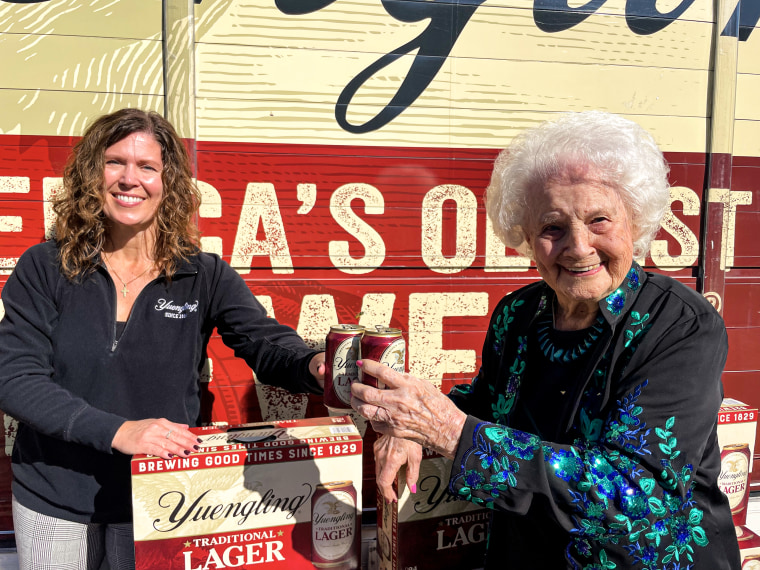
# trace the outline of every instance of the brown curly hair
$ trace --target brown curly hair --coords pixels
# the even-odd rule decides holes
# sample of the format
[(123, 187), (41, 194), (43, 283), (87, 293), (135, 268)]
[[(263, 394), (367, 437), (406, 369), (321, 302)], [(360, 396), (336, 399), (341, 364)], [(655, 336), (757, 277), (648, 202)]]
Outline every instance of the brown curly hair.
[(190, 160), (187, 150), (172, 125), (159, 114), (131, 108), (125, 108), (99, 118), (89, 127), (80, 141), (75, 145), (64, 169), (63, 188), (53, 199), (53, 209), (57, 216), (55, 227), (55, 239), (58, 244), (62, 274), (72, 281), (95, 270), (109, 231), (109, 221), (103, 212), (104, 196), (104, 155), (107, 148), (134, 133), (144, 133), (152, 135), (161, 147), (163, 167), (162, 173), (163, 197), (156, 213), (156, 240), (154, 248), (155, 263), (168, 279), (172, 277), (180, 260), (199, 250), (200, 236), (196, 221), (201, 195), (193, 180)]

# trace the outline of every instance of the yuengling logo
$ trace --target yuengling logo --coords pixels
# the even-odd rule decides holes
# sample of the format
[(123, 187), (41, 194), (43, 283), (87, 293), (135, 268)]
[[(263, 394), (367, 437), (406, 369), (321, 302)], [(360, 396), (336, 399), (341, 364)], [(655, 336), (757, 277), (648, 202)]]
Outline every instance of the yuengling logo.
[(166, 318), (182, 319), (186, 318), (189, 314), (197, 311), (198, 305), (198, 300), (191, 302), (187, 302), (181, 305), (174, 302), (173, 300), (159, 299), (155, 306), (155, 311), (163, 311)]

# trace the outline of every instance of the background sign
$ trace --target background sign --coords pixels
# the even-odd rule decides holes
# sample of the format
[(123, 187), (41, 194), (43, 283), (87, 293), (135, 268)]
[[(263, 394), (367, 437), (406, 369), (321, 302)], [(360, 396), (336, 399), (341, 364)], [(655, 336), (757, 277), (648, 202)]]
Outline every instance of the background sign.
[[(400, 327), (408, 343), (408, 371), (446, 390), (475, 376), (490, 312), (504, 294), (539, 278), (529, 261), (497, 241), (484, 212), (483, 195), (495, 156), (518, 132), (565, 111), (601, 109), (625, 115), (653, 133), (671, 165), (671, 208), (644, 266), (673, 276), (706, 295), (726, 318), (731, 349), (724, 378), (725, 394), (758, 407), (760, 242), (755, 238), (760, 196), (760, 31), (760, 0), (723, 3), (693, 0), (665, 5), (649, 0), (596, 0), (578, 8), (558, 0), (457, 2), (401, 0), (300, 0), (169, 2), (116, 0), (53, 0), (37, 2), (0, 2), (0, 54), (5, 70), (0, 88), (0, 288), (23, 251), (44, 239), (53, 219), (48, 200), (60, 185), (61, 168), (72, 145), (96, 116), (127, 106), (156, 110), (170, 118), (190, 146), (204, 200), (200, 215), (204, 249), (220, 254), (237, 269), (273, 317), (294, 327), (313, 346), (322, 347), (329, 325), (344, 322)], [(205, 421), (234, 423), (327, 414), (319, 399), (259, 385), (250, 370), (214, 337), (203, 388)], [(0, 450), (0, 526), (11, 529), (9, 458), (16, 421), (4, 417), (5, 445)], [(365, 503), (374, 501), (371, 429), (365, 434)]]

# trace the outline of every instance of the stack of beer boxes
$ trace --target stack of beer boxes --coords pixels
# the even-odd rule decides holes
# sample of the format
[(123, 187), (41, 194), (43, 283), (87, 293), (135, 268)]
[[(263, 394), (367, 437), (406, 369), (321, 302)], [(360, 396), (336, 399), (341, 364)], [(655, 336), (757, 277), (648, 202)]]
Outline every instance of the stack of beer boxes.
[(459, 570), (471, 570), (483, 568), (490, 511), (467, 501), (460, 500), (447, 492), (447, 487), (450, 476), (451, 461), (429, 450), (423, 450), (423, 458), (420, 467), (416, 493), (412, 493), (405, 483), (405, 470), (401, 471), (394, 483), (399, 502), (386, 503), (378, 490), (377, 515), (377, 547), (378, 566), (380, 570), (418, 570), (440, 568), (455, 568)]
[(720, 408), (718, 426), (718, 440), (721, 451), (721, 471), (719, 477), (719, 486), (728, 498), (739, 543), (743, 570), (760, 570), (760, 537), (746, 525), (750, 490), (750, 477), (752, 469), (758, 410), (734, 399), (725, 398)]
[(355, 570), (360, 567), (362, 438), (349, 416), (262, 423), (228, 428), (210, 427), (193, 429), (201, 442), (199, 451), (183, 458), (162, 459), (152, 456), (135, 456), (132, 461), (132, 483), (136, 570), (200, 570), (210, 568), (258, 568)]

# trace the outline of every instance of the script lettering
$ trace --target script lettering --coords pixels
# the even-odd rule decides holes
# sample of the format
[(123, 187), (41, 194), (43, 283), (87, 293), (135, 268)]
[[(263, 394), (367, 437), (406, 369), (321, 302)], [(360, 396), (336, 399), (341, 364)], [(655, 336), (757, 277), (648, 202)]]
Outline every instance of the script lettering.
[(180, 491), (169, 491), (160, 496), (158, 503), (159, 507), (172, 510), (165, 522), (160, 518), (153, 520), (153, 527), (160, 532), (169, 532), (175, 530), (187, 522), (193, 522), (231, 518), (238, 519), (237, 524), (242, 526), (250, 516), (256, 516), (278, 511), (287, 512), (286, 519), (291, 519), (311, 495), (312, 489), (311, 485), (304, 484), (308, 489), (306, 494), (287, 497), (279, 496), (271, 489), (267, 489), (259, 498), (244, 502), (238, 502), (211, 504), (206, 504), (202, 502), (210, 490), (204, 491), (185, 509), (186, 498), (184, 493)]
[[(389, 15), (401, 22), (409, 23), (429, 20), (428, 26), (415, 38), (382, 56), (355, 76), (340, 93), (335, 108), (335, 116), (338, 123), (345, 131), (357, 134), (370, 132), (384, 127), (415, 102), (430, 84), (443, 66), (457, 40), (477, 9), (486, 0), (470, 0), (465, 3), (452, 3), (447, 0), (429, 0), (424, 2), (393, 0), (381, 0), (381, 4)], [(372, 118), (361, 124), (350, 123), (347, 116), (353, 99), (368, 80), (401, 58), (414, 53), (414, 57), (408, 71), (391, 100)], [(602, 7), (606, 0), (591, 0), (581, 6), (571, 7), (569, 0), (535, 0), (533, 7), (534, 22), (539, 29), (547, 33), (561, 32), (577, 26)], [(650, 35), (661, 31), (684, 14), (695, 0), (683, 0), (673, 9), (664, 13), (659, 11), (655, 0), (627, 0), (625, 10), (626, 23), (630, 30), (639, 35)], [(760, 0), (740, 0), (733, 15), (721, 33), (725, 36), (737, 37), (746, 42), (760, 18)], [(318, 11), (332, 4), (336, 0), (276, 0), (275, 4), (280, 11), (288, 15), (303, 15)]]

